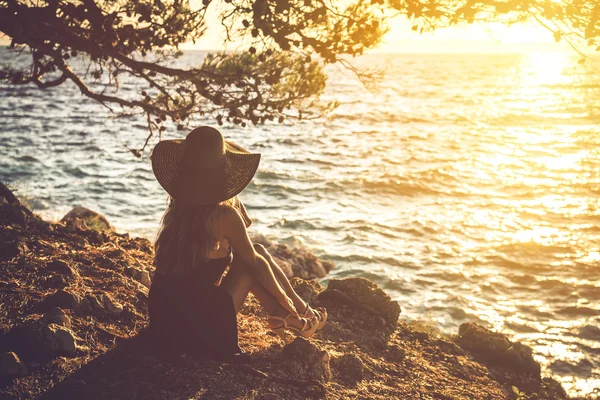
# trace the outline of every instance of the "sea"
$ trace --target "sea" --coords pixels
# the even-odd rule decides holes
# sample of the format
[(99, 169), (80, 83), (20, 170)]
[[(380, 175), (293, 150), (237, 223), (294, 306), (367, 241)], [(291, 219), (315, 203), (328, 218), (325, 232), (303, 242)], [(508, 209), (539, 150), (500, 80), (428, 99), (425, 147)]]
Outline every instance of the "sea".
[[(460, 323), (474, 321), (530, 346), (545, 375), (554, 375), (571, 395), (600, 396), (600, 58), (592, 57), (582, 64), (575, 53), (479, 54), (372, 54), (353, 61), (357, 67), (382, 75), (376, 84), (364, 85), (352, 71), (340, 66), (328, 66), (328, 86), (322, 100), (340, 102), (337, 108), (322, 118), (242, 128), (225, 125), (220, 128), (224, 136), (263, 156), (254, 181), (239, 195), (254, 221), (251, 231), (294, 247), (303, 246), (337, 265), (327, 278), (362, 277), (372, 279), (402, 305), (402, 318), (432, 323), (442, 331), (455, 334)], [(8, 182), (25, 202), (44, 218), (57, 221), (74, 206), (84, 206), (104, 214), (117, 230), (153, 240), (167, 204), (166, 194), (153, 176), (148, 155), (157, 138), (152, 137), (141, 159), (128, 150), (142, 146), (149, 132), (143, 115), (121, 116), (83, 96), (74, 85), (69, 83), (42, 91), (33, 86), (0, 86), (0, 181)], [(206, 52), (188, 50), (177, 63), (199, 65)], [(137, 82), (124, 82), (118, 90), (127, 97), (142, 89)], [(14, 62), (19, 56), (2, 47), (0, 63)], [(168, 127), (163, 139), (182, 138), (187, 132)], [(199, 119), (195, 124), (216, 125), (213, 119)]]

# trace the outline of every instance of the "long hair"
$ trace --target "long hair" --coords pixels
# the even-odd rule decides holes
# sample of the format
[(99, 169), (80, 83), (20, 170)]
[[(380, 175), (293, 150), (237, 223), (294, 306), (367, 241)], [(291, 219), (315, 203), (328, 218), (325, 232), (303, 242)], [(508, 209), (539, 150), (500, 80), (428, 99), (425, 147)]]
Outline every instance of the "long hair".
[(223, 206), (228, 206), (238, 210), (240, 203), (237, 196), (216, 204), (199, 206), (182, 203), (169, 195), (169, 202), (166, 210), (161, 220), (161, 224), (154, 244), (155, 252), (153, 263), (158, 273), (173, 273), (177, 275), (183, 275), (203, 260), (207, 260), (209, 251), (216, 248), (217, 240), (212, 228), (216, 217)]

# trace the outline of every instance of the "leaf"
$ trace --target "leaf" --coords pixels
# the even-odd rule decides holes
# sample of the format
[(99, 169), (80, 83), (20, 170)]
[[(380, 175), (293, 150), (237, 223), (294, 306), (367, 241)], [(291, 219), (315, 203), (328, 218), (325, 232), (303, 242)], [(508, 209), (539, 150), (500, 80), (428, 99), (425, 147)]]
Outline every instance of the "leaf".
[(520, 393), (519, 389), (515, 386), (512, 386), (512, 391), (517, 395), (521, 394)]

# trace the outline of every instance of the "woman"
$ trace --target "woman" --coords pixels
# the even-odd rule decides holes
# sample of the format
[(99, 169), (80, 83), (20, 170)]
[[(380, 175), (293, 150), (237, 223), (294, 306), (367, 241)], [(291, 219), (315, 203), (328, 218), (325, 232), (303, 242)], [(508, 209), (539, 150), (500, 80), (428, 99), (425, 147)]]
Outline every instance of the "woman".
[(155, 145), (151, 157), (153, 171), (158, 181), (169, 195), (170, 200), (156, 240), (154, 262), (156, 273), (149, 294), (150, 329), (163, 346), (170, 351), (202, 354), (222, 360), (246, 360), (246, 356), (238, 345), (236, 315), (251, 290), (269, 315), (268, 322), (270, 329), (285, 339), (284, 331), (288, 330), (305, 337), (310, 337), (325, 324), (327, 313), (321, 308), (314, 310), (296, 294), (283, 272), (263, 246), (251, 242), (246, 230), (251, 221), (237, 196), (248, 184), (256, 172), (261, 154), (251, 153), (234, 143), (224, 140), (220, 132), (212, 127), (200, 127), (189, 133), (184, 140), (164, 140)]

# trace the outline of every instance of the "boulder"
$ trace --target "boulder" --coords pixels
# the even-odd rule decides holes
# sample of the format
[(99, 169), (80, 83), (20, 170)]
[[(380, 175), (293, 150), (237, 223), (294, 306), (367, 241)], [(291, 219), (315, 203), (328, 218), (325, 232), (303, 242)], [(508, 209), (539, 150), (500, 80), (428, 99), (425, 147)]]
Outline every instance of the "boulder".
[(336, 357), (331, 360), (331, 365), (335, 373), (335, 376), (342, 381), (354, 385), (364, 379), (364, 365), (362, 360), (355, 354), (345, 354), (339, 357)]
[(27, 374), (27, 369), (24, 363), (20, 359), (16, 353), (12, 352), (8, 352), (6, 353), (0, 354), (0, 376), (6, 376), (11, 377), (22, 376)]
[(129, 268), (128, 271), (129, 275), (134, 279), (142, 284), (148, 288), (150, 288), (151, 284), (151, 280), (149, 272), (145, 270), (140, 270), (133, 268)]
[(11, 225), (19, 225), (25, 227), (32, 222), (38, 222), (40, 221), (39, 217), (35, 216), (28, 208), (23, 205), (7, 186), (0, 182), (0, 223)]
[(76, 352), (76, 340), (72, 331), (56, 324), (49, 324), (44, 328), (45, 337), (47, 340), (47, 345), (46, 350), (59, 356), (63, 355), (66, 356), (74, 356)]
[(45, 298), (39, 303), (37, 307), (38, 311), (44, 312), (49, 310), (54, 307), (58, 307), (64, 309), (71, 309), (77, 311), (81, 309), (82, 304), (82, 300), (77, 294), (61, 289), (55, 292), (51, 295)]
[(306, 280), (294, 277), (291, 281), (292, 286), (297, 294), (308, 303), (313, 306), (318, 303), (318, 295), (323, 289), (322, 285), (316, 280)]
[(92, 244), (99, 246), (105, 243), (106, 239), (106, 238), (103, 233), (103, 232), (95, 230), (87, 230), (86, 233), (86, 237), (89, 243)]
[(69, 286), (72, 281), (68, 278), (62, 275), (52, 275), (48, 277), (47, 277), (43, 284), (45, 288), (50, 288), (63, 289)]
[(403, 348), (395, 344), (390, 346), (387, 350), (385, 358), (393, 362), (399, 362), (403, 361), (406, 357), (406, 350)]
[(323, 350), (316, 345), (301, 337), (299, 337), (284, 347), (282, 353), (283, 357), (291, 361), (288, 364), (293, 370), (290, 375), (297, 377), (305, 377), (306, 379), (317, 380), (322, 382), (326, 382), (330, 380), (332, 376), (330, 366), (330, 354), (325, 350)]
[(102, 317), (106, 315), (113, 316), (117, 316), (123, 312), (123, 306), (111, 297), (109, 294), (104, 293), (99, 295), (92, 294), (86, 295), (86, 300), (89, 302), (92, 313), (98, 317)]
[[(113, 231), (113, 229), (106, 218), (103, 215), (84, 207), (76, 206), (60, 220), (68, 225), (68, 221), (74, 221), (78, 219), (83, 221), (85, 226), (89, 229), (98, 230), (104, 230)], [(78, 223), (72, 223), (75, 225)]]
[(373, 282), (364, 278), (348, 278), (344, 279), (331, 279), (328, 284), (327, 290), (338, 290), (354, 300), (370, 307), (378, 314), (385, 319), (388, 324), (396, 326), (401, 310), (400, 305), (395, 301)]
[[(73, 282), (79, 278), (79, 274), (76, 269), (63, 260), (56, 259), (46, 265), (46, 271), (53, 274), (55, 276), (59, 276), (63, 277), (62, 281), (69, 283)], [(61, 281), (59, 278), (55, 278), (56, 282), (60, 285)]]
[(59, 356), (74, 356), (76, 351), (76, 340), (72, 331), (66, 327), (53, 323), (49, 323), (43, 318), (28, 322), (12, 329), (7, 335), (7, 341), (10, 347), (14, 349), (21, 354), (27, 359), (36, 360), (42, 360)]
[(0, 182), (0, 199), (3, 199), (2, 204), (20, 204), (20, 202), (16, 196), (14, 194), (4, 183)]
[(17, 238), (17, 239), (0, 240), (0, 259), (5, 260), (10, 260), (16, 257), (24, 254), (29, 251), (27, 244), (23, 241)]
[(141, 275), (140, 280), (141, 283), (148, 288), (150, 288), (151, 284), (151, 281), (150, 276), (148, 271), (144, 270)]
[(65, 225), (68, 232), (81, 232), (89, 230), (84, 220), (80, 218), (72, 218), (65, 221)]
[(48, 312), (43, 315), (43, 320), (49, 324), (53, 323), (68, 329), (71, 329), (71, 319), (61, 308), (57, 307), (52, 307)]
[(523, 373), (533, 376), (538, 380), (540, 379), (540, 365), (533, 358), (532, 349), (519, 343), (510, 341), (505, 335), (491, 331), (476, 323), (468, 322), (460, 325), (458, 337), (456, 341), (461, 347), (470, 352), (477, 358), (496, 366)]
[(91, 312), (96, 316), (103, 316), (104, 314), (104, 304), (98, 296), (91, 294), (86, 296), (86, 301), (90, 304)]
[(459, 346), (455, 343), (449, 340), (442, 338), (441, 338), (434, 341), (434, 345), (435, 345), (443, 350), (448, 353), (451, 354), (458, 356), (462, 356), (466, 355), (465, 351)]
[(108, 294), (104, 293), (102, 296), (103, 303), (105, 307), (106, 312), (110, 315), (118, 315), (123, 312), (123, 305), (122, 305), (114, 299)]
[(71, 276), (76, 277), (77, 273), (65, 260), (55, 259), (46, 265), (46, 269), (47, 271), (63, 275)]

